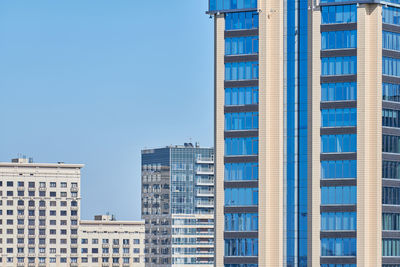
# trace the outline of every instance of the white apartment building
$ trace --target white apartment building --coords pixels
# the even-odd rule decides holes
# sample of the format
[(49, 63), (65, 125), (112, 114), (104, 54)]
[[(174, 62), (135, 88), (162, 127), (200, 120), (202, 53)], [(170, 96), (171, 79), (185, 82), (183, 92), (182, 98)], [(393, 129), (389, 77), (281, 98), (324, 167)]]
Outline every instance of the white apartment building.
[(94, 266), (119, 266), (134, 267), (145, 266), (144, 261), (144, 252), (145, 246), (144, 242), (145, 230), (145, 226), (143, 221), (134, 222), (132, 221), (114, 221), (109, 215), (95, 216), (95, 220), (91, 221), (81, 221), (79, 229), (79, 246), (81, 258), (81, 262), (80, 266), (85, 267)]
[[(129, 225), (125, 222), (119, 222), (121, 226), (115, 227), (115, 221), (109, 222), (109, 226), (102, 226), (102, 233), (96, 233), (91, 230), (93, 222), (82, 222), (83, 230), (80, 230), (80, 171), (83, 165), (81, 164), (47, 163), (34, 163), (30, 160), (23, 158), (18, 158), (9, 163), (0, 163), (0, 267), (23, 266), (80, 266), (82, 261), (86, 264), (81, 266), (94, 266), (91, 262), (86, 263), (89, 259), (93, 261), (94, 256), (81, 252), (89, 251), (89, 246), (83, 246), (82, 239), (90, 240), (99, 238), (113, 240), (117, 232), (123, 229), (128, 233), (120, 236), (129, 236), (130, 242), (136, 242), (136, 238), (140, 240), (136, 247), (140, 247), (144, 242), (144, 231), (140, 222)], [(143, 262), (142, 256), (134, 255), (133, 249), (129, 261), (131, 265), (123, 264), (123, 255), (120, 264), (113, 264), (112, 252), (108, 261), (101, 253), (98, 260), (104, 266), (140, 266), (136, 261), (139, 256), (139, 263)], [(144, 249), (140, 248), (139, 255), (143, 255)], [(90, 237), (91, 232), (97, 237)]]

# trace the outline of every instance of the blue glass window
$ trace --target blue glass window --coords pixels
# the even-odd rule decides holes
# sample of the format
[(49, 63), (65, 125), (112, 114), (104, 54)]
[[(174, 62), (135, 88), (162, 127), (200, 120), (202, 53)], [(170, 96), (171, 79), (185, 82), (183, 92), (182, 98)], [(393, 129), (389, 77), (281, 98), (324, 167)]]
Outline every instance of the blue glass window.
[[(357, 265), (355, 264), (321, 264), (321, 267), (357, 267)], [(395, 266), (391, 266), (389, 267), (393, 267)], [(386, 266), (381, 266), (384, 267)]]
[(258, 188), (225, 188), (225, 206), (249, 206), (258, 205)]
[(382, 190), (382, 202), (383, 204), (392, 205), (400, 205), (400, 188), (394, 187), (383, 187)]
[(384, 75), (395, 76), (400, 76), (400, 59), (391, 58), (387, 57), (383, 57), (382, 60), (383, 60), (382, 65), (382, 72)]
[(356, 230), (356, 212), (325, 212), (321, 213), (321, 231), (342, 230)]
[(356, 48), (357, 46), (356, 42), (357, 38), (357, 32), (356, 30), (353, 30), (349, 31), (338, 31), (322, 32), (321, 34), (321, 38), (322, 50), (333, 49), (339, 49)]
[(247, 80), (258, 79), (258, 62), (242, 62), (238, 63), (225, 63), (225, 80), (229, 81), (232, 80)]
[(227, 38), (225, 40), (225, 55), (239, 55), (250, 54), (254, 54), (258, 53), (258, 36), (249, 36), (249, 37)]
[(382, 83), (382, 87), (383, 93), (382, 91), (383, 100), (389, 101), (400, 102), (400, 84), (394, 84), (386, 83)]
[(321, 255), (324, 256), (356, 256), (356, 238), (322, 238), (321, 241)]
[(258, 256), (258, 239), (242, 238), (244, 239), (225, 239), (225, 256)]
[(400, 179), (400, 162), (392, 161), (383, 161), (382, 164), (382, 178), (389, 179)]
[(225, 231), (258, 231), (258, 214), (256, 213), (226, 213), (225, 216)]
[(357, 196), (357, 187), (355, 186), (339, 186), (337, 187), (321, 187), (321, 201), (322, 205), (337, 204), (356, 204)]
[(383, 37), (382, 44), (383, 48), (386, 49), (391, 50), (395, 50), (399, 51), (400, 49), (400, 34), (398, 33), (383, 31), (382, 32)]
[(235, 13), (226, 13), (225, 18), (225, 30), (239, 30), (250, 29), (254, 29), (258, 28), (259, 24), (259, 17), (257, 12), (237, 12)]
[(322, 67), (322, 76), (341, 75), (347, 75), (356, 74), (357, 70), (356, 66), (357, 64), (357, 57), (353, 56), (349, 57), (329, 57), (323, 58), (321, 59)]
[(221, 10), (231, 10), (242, 9), (257, 8), (257, 0), (209, 0), (209, 7), (210, 11)]
[(235, 130), (245, 130), (258, 129), (258, 121), (259, 117), (258, 112), (245, 112), (241, 113), (225, 113), (225, 129), (226, 131)]
[(342, 6), (325, 6), (321, 7), (322, 11), (322, 24), (346, 23), (353, 23), (357, 21), (357, 9), (356, 5), (346, 5)]
[(321, 101), (334, 101), (353, 100), (357, 100), (357, 95), (356, 84), (357, 83), (354, 82), (350, 83), (327, 83), (321, 84)]
[(384, 230), (399, 231), (400, 229), (400, 213), (383, 213), (382, 220), (382, 229)]
[(357, 161), (355, 160), (344, 160), (342, 161), (321, 161), (321, 177), (322, 179), (349, 178), (356, 178), (357, 174)]
[(346, 134), (342, 135), (322, 135), (321, 138), (322, 144), (321, 149), (321, 153), (333, 153), (352, 152), (356, 152), (357, 148), (357, 135), (355, 134)]
[(258, 163), (225, 163), (225, 169), (224, 173), (225, 177), (225, 181), (247, 180), (258, 180)]
[(384, 135), (382, 135), (382, 152), (391, 153), (395, 153), (399, 154), (400, 152), (400, 136)]
[(230, 155), (257, 155), (258, 153), (258, 138), (256, 137), (251, 137), (247, 138), (226, 138), (225, 141), (225, 155), (229, 156)]
[(245, 87), (243, 88), (225, 88), (225, 105), (228, 106), (244, 105), (257, 104), (259, 103), (259, 92), (258, 87)]
[(383, 256), (400, 256), (400, 239), (384, 239), (383, 238), (382, 243)]
[(321, 110), (322, 118), (321, 116), (322, 121), (321, 123), (322, 127), (335, 127), (352, 126), (356, 126), (357, 122), (357, 109), (355, 108), (351, 108), (347, 109), (325, 109)]
[(400, 111), (396, 110), (387, 109), (383, 109), (382, 114), (382, 126), (390, 127), (394, 127), (399, 128), (400, 126), (399, 115), (400, 117)]
[(387, 7), (383, 6), (382, 9), (382, 22), (388, 24), (400, 25), (400, 9), (393, 7)]

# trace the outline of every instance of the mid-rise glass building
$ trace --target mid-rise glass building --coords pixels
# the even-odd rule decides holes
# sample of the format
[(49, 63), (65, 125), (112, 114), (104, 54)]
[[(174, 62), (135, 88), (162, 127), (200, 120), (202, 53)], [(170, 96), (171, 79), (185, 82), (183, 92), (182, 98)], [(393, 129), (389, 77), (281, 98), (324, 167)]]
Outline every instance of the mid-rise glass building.
[(367, 266), (400, 267), (400, 135), (400, 3), (395, 1), (369, 1), (237, 0), (210, 0), (208, 14), (214, 18), (215, 56), (215, 183), (216, 199), (215, 266), (236, 267), (276, 266), (362, 267)]
[(170, 146), (162, 148), (142, 150), (142, 217), (145, 221), (146, 236), (145, 247), (145, 260), (146, 266), (213, 266), (214, 260), (214, 156), (212, 148), (202, 148), (197, 145), (186, 143), (181, 146)]

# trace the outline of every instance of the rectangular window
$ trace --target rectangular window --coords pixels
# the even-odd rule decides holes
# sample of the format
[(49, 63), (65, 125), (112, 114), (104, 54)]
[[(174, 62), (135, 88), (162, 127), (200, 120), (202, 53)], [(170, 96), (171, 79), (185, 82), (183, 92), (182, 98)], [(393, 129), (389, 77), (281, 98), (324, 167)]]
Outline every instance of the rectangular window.
[(226, 13), (225, 16), (225, 30), (237, 30), (250, 29), (254, 29), (258, 28), (258, 25), (259, 17), (257, 12), (236, 12), (234, 13)]
[(356, 256), (356, 238), (322, 238), (321, 241), (321, 255), (324, 256)]
[(258, 205), (258, 188), (225, 188), (225, 206), (247, 206)]
[(258, 79), (258, 62), (237, 62), (232, 63), (225, 63), (225, 80), (227, 81), (244, 80), (251, 80)]
[(321, 204), (323, 205), (338, 204), (356, 204), (357, 196), (356, 191), (357, 193), (357, 189), (356, 186), (339, 186), (337, 187), (321, 187)]
[(352, 152), (356, 152), (357, 146), (357, 135), (355, 134), (346, 134), (342, 135), (322, 135), (321, 138), (321, 153), (337, 153)]
[(225, 175), (225, 181), (247, 180), (258, 180), (258, 163), (226, 163), (225, 166), (224, 177)]
[(225, 155), (229, 156), (232, 155), (257, 155), (258, 153), (258, 138), (256, 137), (250, 137), (246, 138), (226, 138), (225, 141)]
[(348, 23), (355, 23), (357, 20), (357, 9), (356, 5), (352, 5), (336, 6), (332, 5), (334, 6), (325, 6), (321, 7), (322, 13), (322, 24), (327, 24)]
[(350, 31), (338, 31), (322, 32), (321, 35), (321, 49), (323, 50), (334, 49), (343, 49), (356, 48), (357, 32), (356, 30), (352, 30)]
[(258, 214), (256, 213), (226, 213), (225, 216), (225, 231), (258, 231)]
[(227, 106), (248, 105), (254, 104), (258, 104), (259, 100), (258, 93), (258, 87), (246, 87), (242, 88), (225, 88), (225, 105)]
[(226, 113), (225, 116), (225, 129), (226, 131), (237, 130), (247, 130), (258, 129), (258, 112), (244, 112), (242, 113)]
[(321, 215), (321, 229), (322, 231), (343, 230), (347, 231), (352, 230), (356, 230), (356, 212), (322, 212)]
[(354, 82), (350, 83), (327, 83), (321, 84), (321, 101), (335, 101), (356, 100), (357, 96), (356, 83)]
[(356, 67), (357, 61), (357, 57), (353, 56), (346, 56), (344, 57), (325, 57), (321, 59), (321, 72), (323, 76), (345, 75), (352, 75), (357, 73), (357, 69)]
[(253, 54), (257, 54), (258, 52), (258, 36), (248, 36), (248, 37), (226, 38), (225, 41), (225, 55), (238, 55)]
[(321, 120), (322, 118), (321, 125), (323, 127), (339, 127), (356, 126), (357, 122), (357, 109), (355, 108), (349, 108), (345, 109), (325, 109), (321, 110)]
[(383, 161), (382, 164), (382, 178), (389, 179), (400, 179), (400, 162), (390, 161)]
[(243, 238), (243, 239), (239, 238), (237, 239), (225, 239), (225, 256), (258, 256), (258, 239)]

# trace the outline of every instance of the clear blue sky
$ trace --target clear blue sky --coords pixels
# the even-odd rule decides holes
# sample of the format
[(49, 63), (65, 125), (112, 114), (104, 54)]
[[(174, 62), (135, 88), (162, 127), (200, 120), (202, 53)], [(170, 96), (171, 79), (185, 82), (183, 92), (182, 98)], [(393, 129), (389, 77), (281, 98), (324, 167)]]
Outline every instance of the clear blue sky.
[(5, 0), (0, 2), (0, 103), (1, 121), (0, 144), (0, 161), (8, 161), (20, 152), (34, 158), (35, 162), (51, 162), (82, 163), (86, 165), (82, 173), (82, 200), (81, 217), (87, 220), (97, 213), (112, 212), (119, 219), (140, 220), (140, 149), (147, 147), (156, 147), (198, 140), (202, 146), (213, 146), (213, 24), (206, 14), (207, 0), (142, 0), (43, 0), (39, 1), (23, 0)]

